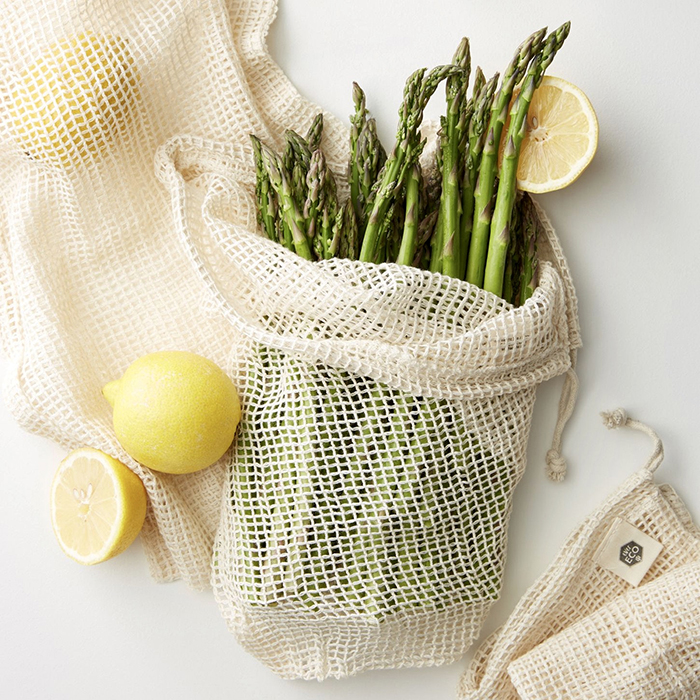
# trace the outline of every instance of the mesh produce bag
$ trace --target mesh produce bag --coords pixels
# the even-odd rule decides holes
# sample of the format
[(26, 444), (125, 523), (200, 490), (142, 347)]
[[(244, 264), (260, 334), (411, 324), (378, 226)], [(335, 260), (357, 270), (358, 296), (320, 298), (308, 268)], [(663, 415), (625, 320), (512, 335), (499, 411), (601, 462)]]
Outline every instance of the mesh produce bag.
[[(204, 286), (174, 237), (169, 197), (154, 174), (155, 149), (173, 135), (185, 133), (233, 143), (236, 161), (247, 178), (253, 160), (248, 133), (255, 132), (272, 145), (281, 146), (285, 128), (303, 129), (320, 109), (302, 100), (269, 56), (264, 41), (277, 4), (269, 0), (1, 0), (2, 32), (0, 39), (0, 255), (0, 349), (8, 360), (3, 396), (13, 416), (26, 430), (50, 438), (68, 449), (88, 444), (118, 457), (143, 479), (151, 504), (142, 538), (154, 576), (159, 580), (182, 579), (197, 588), (209, 586), (211, 549), (219, 514), (224, 464), (185, 477), (153, 473), (128, 457), (114, 437), (111, 410), (99, 391), (106, 382), (119, 377), (131, 362), (152, 350), (189, 350), (204, 355), (228, 370), (228, 355), (237, 334), (220, 314), (206, 312), (202, 305)], [(346, 160), (347, 131), (332, 115), (325, 115), (325, 152), (337, 171)]]
[(569, 536), (556, 560), (521, 600), (505, 625), (491, 636), (478, 651), (461, 681), (458, 697), (471, 700), (550, 700), (555, 697), (576, 700), (693, 700), (700, 697), (700, 532), (671, 486), (655, 484), (653, 474), (663, 458), (662, 443), (651, 430), (619, 410), (605, 416), (609, 428), (625, 425), (648, 432), (655, 440), (655, 450), (648, 464), (624, 483), (609, 499)]
[(180, 235), (210, 294), (212, 312), (224, 314), (238, 334), (229, 365), (242, 397), (243, 415), (227, 476), (221, 520), (214, 548), (214, 588), (222, 613), (242, 644), (281, 676), (311, 678), (340, 677), (367, 669), (446, 663), (460, 656), (474, 639), (489, 608), (499, 594), (512, 492), (523, 472), (536, 387), (542, 381), (570, 370), (573, 350), (579, 343), (573, 289), (556, 237), (540, 210), (541, 281), (533, 297), (519, 309), (463, 281), (405, 266), (371, 264), (337, 259), (312, 263), (255, 233), (255, 207), (251, 188), (242, 186), (232, 157), (201, 140), (176, 139), (160, 151), (159, 175), (171, 192)]

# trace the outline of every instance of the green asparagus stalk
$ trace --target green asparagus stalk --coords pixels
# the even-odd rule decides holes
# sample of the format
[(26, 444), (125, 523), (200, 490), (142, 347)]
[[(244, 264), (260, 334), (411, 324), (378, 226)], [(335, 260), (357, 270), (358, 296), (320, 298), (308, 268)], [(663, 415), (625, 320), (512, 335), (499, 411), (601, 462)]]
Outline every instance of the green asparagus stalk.
[(323, 114), (319, 113), (314, 119), (306, 135), (305, 141), (311, 154), (316, 150), (320, 149), (324, 125)]
[(359, 221), (362, 214), (362, 208), (360, 198), (360, 185), (363, 175), (363, 169), (359, 155), (358, 144), (368, 118), (365, 93), (359, 85), (353, 82), (353, 99), (355, 110), (350, 119), (350, 159), (348, 176), (351, 200)]
[(407, 185), (406, 190), (405, 216), (400, 248), (396, 263), (412, 266), (418, 245), (418, 229), (420, 218), (420, 189), (422, 177), (420, 164), (416, 163), (412, 169)]
[(424, 143), (419, 134), (419, 129), (427, 103), (441, 82), (450, 76), (461, 72), (460, 68), (450, 65), (436, 67), (426, 75), (425, 69), (420, 69), (409, 77), (404, 92), (404, 99), (399, 113), (400, 117), (397, 132), (396, 143), (380, 174), (377, 189), (372, 202), (363, 238), (360, 260), (366, 262), (376, 262), (378, 250), (387, 224), (386, 217), (387, 212), (395, 200), (397, 192), (404, 183), (407, 173), (419, 159)]
[(343, 229), (338, 252), (339, 257), (353, 260), (357, 259), (358, 251), (358, 231), (357, 220), (351, 200), (347, 200), (343, 208)]
[(274, 241), (278, 241), (278, 235), (275, 223), (277, 215), (277, 200), (274, 191), (271, 187), (269, 179), (264, 164), (262, 154), (262, 145), (259, 139), (251, 134), (251, 141), (253, 146), (256, 170), (256, 193), (258, 221), (268, 237)]
[(306, 235), (304, 218), (296, 204), (295, 197), (290, 184), (288, 175), (279, 156), (266, 146), (261, 143), (262, 160), (271, 184), (277, 194), (280, 204), (280, 212), (291, 233), (292, 241), (296, 253), (308, 260), (314, 260)]
[(429, 269), (431, 258), (431, 254), (430, 241), (434, 233), (438, 215), (438, 210), (434, 210), (422, 218), (418, 227), (416, 252), (413, 259), (412, 265), (417, 268), (422, 269)]
[[(440, 239), (436, 248), (442, 259), (440, 266), (444, 274), (455, 277), (459, 276), (460, 244), (460, 182), (461, 178), (459, 148), (462, 137), (460, 122), (466, 120), (467, 89), (471, 65), (469, 43), (467, 39), (463, 38), (453, 58), (453, 64), (463, 69), (459, 74), (450, 76), (446, 82), (447, 112), (445, 122), (445, 132), (442, 138), (442, 193), (438, 221)], [(462, 124), (462, 131), (466, 128), (466, 124)]]
[(466, 157), (462, 182), (462, 212), (460, 220), (460, 255), (458, 275), (461, 279), (465, 279), (467, 261), (473, 226), (474, 195), (482, 151), (484, 146), (486, 121), (490, 112), (499, 76), (497, 72), (474, 96), (474, 103), (473, 112), (468, 126), (467, 141), (465, 145)]
[(306, 200), (306, 178), (310, 164), (311, 152), (305, 139), (297, 133), (292, 130), (287, 130), (285, 133), (286, 146), (284, 156), (285, 167), (288, 173), (291, 187), (297, 208), (302, 211)]
[(320, 225), (319, 219), (325, 200), (327, 166), (323, 152), (319, 148), (312, 153), (306, 181), (307, 189), (307, 197), (303, 211), (308, 240), (314, 247), (316, 238)]
[(285, 133), (285, 140), (287, 145), (287, 149), (291, 152), (292, 165), (299, 163), (304, 170), (308, 170), (312, 151), (308, 143), (305, 138), (301, 136), (293, 130), (287, 130)]
[(503, 127), (507, 118), (508, 108), (513, 91), (524, 75), (531, 60), (539, 51), (546, 32), (546, 28), (534, 33), (521, 45), (503, 74), (501, 85), (492, 106), (475, 189), (474, 213), (472, 233), (468, 257), (466, 279), (480, 288), (483, 284), (490, 230), (492, 202), (495, 186), (498, 152)]
[(325, 183), (323, 195), (323, 204), (320, 210), (319, 226), (314, 239), (314, 251), (318, 259), (328, 259), (334, 256), (332, 252), (334, 239), (336, 231), (336, 218), (338, 214), (338, 205), (336, 187), (335, 182), (330, 169), (326, 169)]
[(485, 270), (484, 289), (500, 296), (502, 292), (504, 272), (508, 247), (510, 219), (516, 194), (516, 181), (518, 160), (522, 143), (527, 131), (527, 114), (534, 92), (540, 84), (546, 70), (569, 34), (571, 23), (567, 22), (549, 35), (543, 47), (533, 61), (523, 81), (523, 85), (511, 109), (509, 126), (504, 149), (497, 197), (491, 224), (487, 264)]
[(522, 227), (524, 243), (522, 269), (520, 281), (519, 303), (524, 304), (532, 295), (538, 283), (538, 271), (537, 238), (538, 229), (535, 212), (530, 198), (527, 194), (523, 199)]
[(386, 160), (386, 153), (378, 137), (375, 118), (368, 118), (359, 136), (357, 147), (357, 156), (360, 175), (358, 199), (354, 201), (356, 214), (358, 221), (358, 228), (363, 232), (366, 222), (366, 208), (372, 197), (372, 192), (380, 172)]
[(520, 305), (520, 290), (523, 267), (524, 237), (522, 214), (520, 202), (523, 198), (519, 196), (513, 209), (510, 229), (511, 233), (506, 264), (502, 297), (506, 301), (516, 306)]

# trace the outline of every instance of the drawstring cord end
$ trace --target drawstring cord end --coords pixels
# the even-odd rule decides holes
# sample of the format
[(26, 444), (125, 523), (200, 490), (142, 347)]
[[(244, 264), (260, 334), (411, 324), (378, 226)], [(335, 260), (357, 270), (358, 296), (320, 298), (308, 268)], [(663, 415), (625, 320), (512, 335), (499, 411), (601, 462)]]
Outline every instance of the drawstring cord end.
[(624, 409), (619, 408), (612, 411), (605, 411), (600, 414), (602, 416), (605, 427), (611, 430), (614, 429), (625, 426), (628, 421), (628, 417)]
[(656, 432), (646, 424), (636, 420), (629, 418), (625, 410), (621, 408), (611, 411), (601, 412), (604, 424), (609, 429), (615, 429), (623, 426), (638, 430), (646, 434), (653, 440), (654, 448), (645, 469), (653, 473), (658, 467), (662, 461), (664, 456), (663, 444)]
[(556, 482), (560, 482), (564, 480), (566, 473), (567, 465), (565, 460), (559, 452), (554, 449), (549, 449), (546, 455), (546, 473), (549, 479)]
[(573, 412), (578, 391), (578, 378), (572, 367), (567, 371), (562, 389), (558, 412), (558, 416), (551, 447), (546, 454), (546, 473), (549, 479), (556, 482), (560, 482), (564, 480), (566, 474), (567, 466), (565, 459), (561, 456), (561, 440), (564, 429)]

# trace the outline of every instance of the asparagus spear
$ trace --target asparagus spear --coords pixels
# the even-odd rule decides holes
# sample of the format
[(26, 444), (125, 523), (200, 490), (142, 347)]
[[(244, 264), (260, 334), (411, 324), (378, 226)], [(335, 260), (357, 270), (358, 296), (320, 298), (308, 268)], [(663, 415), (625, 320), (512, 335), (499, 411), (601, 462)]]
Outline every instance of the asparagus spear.
[(495, 183), (497, 159), (502, 130), (506, 120), (508, 107), (514, 87), (520, 82), (532, 58), (540, 49), (547, 29), (543, 29), (534, 33), (520, 46), (503, 74), (501, 85), (492, 105), (475, 191), (473, 227), (468, 258), (466, 279), (471, 283), (481, 287), (483, 282), (491, 218), (491, 209)]
[(366, 222), (366, 209), (372, 198), (372, 193), (381, 170), (386, 160), (386, 153), (379, 139), (376, 126), (376, 119), (368, 118), (359, 136), (357, 147), (357, 165), (360, 172), (359, 191), (357, 200), (355, 204), (355, 210), (358, 221), (359, 230), (364, 230)]
[(292, 243), (297, 254), (308, 260), (312, 260), (313, 256), (306, 235), (304, 219), (297, 206), (289, 180), (289, 176), (284, 167), (281, 159), (267, 146), (261, 143), (262, 160), (271, 184), (277, 194), (280, 204), (280, 212), (291, 233)]
[[(433, 245), (438, 236), (437, 225), (442, 187), (440, 168), (430, 168), (424, 175), (420, 194), (421, 200), (421, 217), (418, 234), (418, 244), (414, 264), (422, 269), (429, 269), (434, 257), (432, 253), (437, 244)], [(436, 155), (439, 155), (439, 148)]]
[(503, 280), (509, 237), (509, 226), (516, 190), (517, 165), (521, 146), (527, 131), (527, 114), (534, 92), (540, 84), (546, 70), (563, 44), (570, 31), (570, 23), (567, 22), (549, 35), (543, 47), (532, 63), (523, 81), (523, 85), (511, 109), (510, 122), (503, 154), (498, 192), (491, 225), (487, 264), (485, 269), (484, 288), (500, 296), (503, 288)]
[(343, 258), (347, 258), (353, 260), (357, 259), (358, 251), (358, 231), (357, 220), (351, 200), (347, 200), (343, 208), (343, 233), (340, 241), (338, 255)]
[(323, 194), (323, 204), (320, 210), (319, 226), (314, 239), (314, 251), (318, 259), (327, 259), (334, 256), (332, 252), (336, 225), (336, 219), (338, 212), (338, 205), (336, 187), (335, 182), (330, 169), (327, 169)]
[(358, 145), (359, 140), (367, 121), (366, 97), (364, 91), (355, 81), (353, 84), (353, 99), (355, 110), (350, 119), (351, 126), (350, 131), (350, 160), (348, 177), (350, 189), (350, 195), (358, 220), (361, 216), (360, 191), (360, 184), (363, 174), (363, 169), (360, 164)]
[[(459, 233), (460, 201), (460, 165), (459, 148), (462, 137), (460, 122), (466, 120), (466, 98), (471, 62), (469, 43), (466, 37), (461, 40), (452, 62), (463, 70), (460, 74), (449, 76), (446, 83), (447, 109), (442, 147), (442, 180), (443, 186), (438, 221), (438, 229), (441, 240), (437, 241), (436, 249), (442, 258), (441, 268), (443, 273), (454, 277), (458, 277), (460, 253), (459, 247), (460, 239)], [(467, 126), (463, 122), (462, 131)]]
[(325, 195), (327, 168), (323, 152), (319, 148), (312, 153), (306, 181), (307, 189), (307, 196), (303, 211), (308, 240), (315, 248), (315, 241), (320, 225), (319, 219), (325, 200)]
[(529, 195), (524, 195), (523, 200), (522, 225), (523, 231), (523, 258), (520, 285), (519, 303), (524, 304), (532, 295), (538, 283), (538, 271), (537, 238), (538, 229), (534, 209)]
[(419, 132), (425, 106), (441, 82), (450, 76), (462, 72), (459, 67), (448, 65), (437, 67), (426, 75), (424, 69), (419, 69), (409, 77), (404, 92), (404, 99), (399, 113), (400, 117), (395, 145), (380, 174), (377, 189), (373, 199), (364, 234), (360, 256), (360, 261), (375, 262), (386, 224), (386, 215), (405, 179), (407, 173), (419, 159), (424, 143), (421, 139)]
[(259, 139), (251, 134), (251, 141), (253, 146), (256, 169), (256, 193), (258, 221), (268, 237), (274, 241), (278, 241), (278, 236), (275, 224), (275, 220), (277, 216), (277, 200), (274, 191), (271, 187), (269, 179), (264, 164), (262, 154), (262, 145)]
[(314, 119), (306, 135), (305, 141), (306, 141), (309, 151), (312, 153), (320, 148), (321, 144), (324, 123), (323, 118), (323, 114), (319, 113)]
[(482, 152), (484, 146), (486, 121), (491, 109), (499, 76), (497, 72), (474, 96), (474, 109), (469, 123), (467, 137), (469, 143), (464, 145), (467, 151), (462, 182), (462, 213), (460, 221), (460, 255), (458, 275), (463, 280), (466, 274), (466, 267), (473, 226), (474, 198), (474, 193)]
[(420, 164), (416, 163), (413, 167), (410, 174), (406, 189), (405, 217), (400, 249), (396, 262), (400, 264), (409, 265), (413, 264), (418, 244), (418, 226), (420, 218), (420, 189), (422, 177)]
[(283, 161), (289, 177), (291, 187), (297, 207), (302, 211), (306, 200), (306, 178), (310, 164), (311, 152), (305, 139), (297, 133), (292, 130), (287, 130), (285, 133), (286, 146)]
[(416, 251), (413, 260), (412, 265), (420, 269), (428, 269), (430, 264), (431, 257), (429, 244), (434, 232), (435, 226), (437, 221), (438, 211), (434, 210), (422, 218), (418, 226)]
[(503, 299), (516, 306), (520, 305), (520, 291), (523, 263), (524, 241), (523, 222), (521, 214), (521, 208), (522, 195), (516, 200), (511, 219), (511, 235), (508, 249), (507, 262), (504, 276)]

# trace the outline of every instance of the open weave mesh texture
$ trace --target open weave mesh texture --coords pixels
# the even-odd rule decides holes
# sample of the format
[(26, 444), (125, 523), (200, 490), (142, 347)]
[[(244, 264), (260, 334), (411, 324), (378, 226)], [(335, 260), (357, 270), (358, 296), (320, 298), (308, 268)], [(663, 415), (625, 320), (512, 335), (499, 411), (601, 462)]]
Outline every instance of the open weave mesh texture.
[[(186, 349), (209, 357), (225, 369), (236, 332), (221, 315), (202, 313), (203, 283), (175, 238), (169, 196), (153, 173), (156, 148), (173, 135), (188, 134), (227, 143), (245, 182), (251, 182), (252, 156), (248, 134), (253, 132), (279, 149), (285, 127), (304, 131), (319, 109), (302, 99), (268, 55), (264, 40), (277, 5), (273, 0), (1, 0), (2, 32), (0, 39), (0, 265), (0, 349), (9, 362), (4, 384), (4, 400), (22, 427), (70, 448), (88, 444), (118, 457), (143, 479), (151, 503), (142, 537), (154, 577), (162, 581), (181, 577), (192, 587), (209, 586), (211, 548), (219, 514), (224, 463), (186, 477), (155, 474), (131, 460), (114, 439), (110, 408), (99, 391), (107, 381), (118, 378), (132, 361), (153, 350)], [(324, 149), (335, 172), (344, 172), (346, 128), (326, 113)]]
[[(216, 593), (224, 614), (243, 643), (283, 676), (345, 675), (365, 668), (442, 663), (459, 655), (473, 638), (500, 585), (510, 495), (522, 472), (536, 384), (569, 369), (579, 342), (575, 296), (564, 258), (551, 226), (542, 218), (540, 287), (519, 310), (462, 282), (410, 268), (339, 261), (311, 264), (256, 234), (251, 131), (278, 149), (287, 127), (304, 131), (318, 110), (299, 97), (267, 54), (263, 41), (276, 7), (272, 0), (228, 3), (212, 0), (17, 0), (2, 3), (4, 26), (0, 55), (4, 107), (0, 128), (0, 343), (10, 362), (3, 397), (21, 426), (70, 448), (88, 444), (118, 457), (141, 477), (149, 494), (149, 510), (142, 538), (156, 579), (183, 578), (191, 587), (209, 586), (214, 551)], [(101, 387), (148, 351), (186, 349), (211, 358), (240, 386), (244, 416), (234, 455), (192, 476), (153, 473), (132, 460), (117, 443)], [(323, 145), (343, 193), (348, 132), (327, 114)], [(80, 76), (64, 77), (67, 65)]]
[[(700, 697), (700, 532), (671, 486), (654, 484), (651, 472), (644, 470), (633, 476), (568, 538), (555, 561), (520, 601), (508, 621), (481, 646), (461, 681), (458, 697), (470, 700), (550, 700), (555, 697), (583, 700), (693, 700)], [(598, 565), (592, 558), (615, 518), (622, 518), (664, 546), (638, 588)]]
[(222, 517), (214, 547), (214, 590), (223, 615), (242, 644), (281, 676), (309, 678), (341, 677), (367, 669), (448, 663), (461, 655), (477, 635), (489, 607), (499, 594), (512, 492), (523, 472), (536, 385), (568, 369), (578, 340), (573, 293), (556, 237), (542, 214), (540, 283), (532, 299), (519, 309), (465, 282), (396, 264), (374, 265), (344, 260), (312, 263), (235, 223), (255, 218), (251, 191), (239, 185), (231, 161), (204, 142), (176, 138), (159, 152), (159, 175), (172, 193), (178, 232), (209, 291), (212, 313), (221, 312), (240, 333), (231, 355), (231, 372), (242, 396), (243, 414), (224, 489)]

